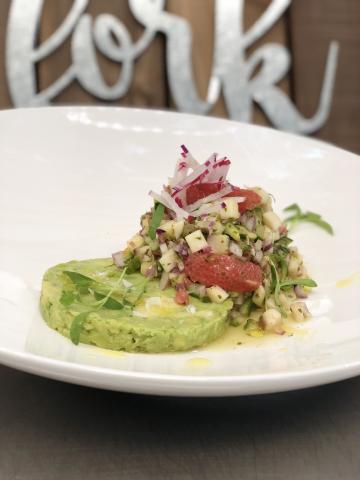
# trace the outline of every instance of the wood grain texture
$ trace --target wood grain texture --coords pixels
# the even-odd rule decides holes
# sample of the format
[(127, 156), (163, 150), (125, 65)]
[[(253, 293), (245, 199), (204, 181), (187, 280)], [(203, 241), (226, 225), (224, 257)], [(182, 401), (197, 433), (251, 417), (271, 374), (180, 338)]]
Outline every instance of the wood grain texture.
[[(164, 40), (159, 34), (145, 52), (136, 60), (131, 87), (127, 93), (120, 99), (109, 103), (113, 105), (142, 106), (162, 108), (166, 107), (167, 93), (164, 59)], [(144, 29), (134, 18), (129, 9), (127, 0), (116, 1), (112, 0), (91, 0), (86, 12), (95, 18), (102, 13), (112, 14), (120, 20), (130, 32), (133, 41), (140, 37)], [(49, 85), (71, 64), (70, 39), (53, 54), (40, 63), (38, 68), (39, 86), (41, 90)], [(57, 2), (45, 0), (40, 26), (39, 37), (40, 43), (50, 35), (59, 26), (69, 10), (73, 2), (72, 0), (64, 0)], [(86, 92), (77, 82), (73, 83), (55, 99), (54, 104), (97, 104), (101, 101)], [(97, 51), (97, 59), (105, 81), (110, 85), (114, 84), (121, 72), (121, 65), (110, 60)]]
[[(190, 23), (193, 34), (193, 44), (192, 55), (194, 75), (199, 93), (201, 97), (205, 100), (211, 73), (212, 61), (214, 43), (214, 26), (215, 4), (214, 0), (197, 0), (195, 3), (190, 0), (168, 0), (167, 5), (167, 10), (186, 19)], [(286, 46), (288, 41), (287, 36), (287, 16), (283, 16), (268, 32), (246, 51), (248, 57), (260, 46), (270, 42), (276, 42)], [(253, 0), (250, 2), (245, 2), (244, 15), (244, 23), (243, 27), (245, 31), (262, 15), (271, 2), (271, 0)], [(210, 113), (215, 116), (226, 117), (228, 116), (224, 99), (222, 95)], [(269, 125), (269, 122), (259, 107), (255, 104), (253, 121), (258, 124)], [(289, 87), (290, 81), (288, 76), (280, 82), (279, 86), (284, 92), (289, 92)], [(174, 107), (173, 102), (170, 106)]]
[[(292, 74), (280, 82), (280, 87), (294, 98), (300, 110), (307, 116), (312, 116), (317, 106), (328, 46), (331, 39), (338, 39), (340, 43), (340, 58), (332, 108), (328, 122), (316, 136), (360, 153), (360, 66), (358, 59), (360, 48), (360, 1), (354, 0), (293, 0), (289, 15), (284, 15), (267, 34), (247, 51), (248, 57), (259, 46), (269, 42), (276, 42), (292, 46), (293, 62)], [(124, 97), (108, 104), (165, 108), (174, 108), (166, 81), (165, 50), (165, 38), (158, 34), (155, 41), (136, 62), (133, 80), (130, 89)], [(191, 23), (194, 41), (192, 55), (195, 77), (200, 95), (205, 98), (211, 69), (214, 38), (214, 0), (167, 0), (167, 10), (184, 17)], [(137, 39), (143, 30), (130, 13), (127, 0), (90, 0), (87, 11), (94, 18), (102, 12), (112, 13), (124, 23), (129, 30), (133, 39)], [(47, 88), (70, 64), (70, 39), (53, 54), (37, 66), (39, 89)], [(41, 42), (55, 30), (67, 13), (74, 0), (44, 0), (44, 7), (42, 15), (38, 41)], [(5, 37), (8, 12), (11, 0), (0, 0), (0, 109), (12, 106), (5, 75)], [(54, 100), (54, 104), (96, 104), (100, 101), (90, 95), (75, 81)], [(264, 12), (271, 0), (246, 0), (245, 5), (245, 30)], [(98, 53), (97, 57), (105, 80), (110, 84), (114, 83), (121, 71), (121, 65), (113, 62)], [(220, 97), (211, 114), (218, 116), (227, 116), (224, 99)], [(267, 119), (257, 106), (254, 113), (254, 123), (268, 124)]]
[(339, 63), (335, 86), (333, 103), (329, 119), (324, 127), (315, 136), (360, 153), (360, 64), (359, 60), (360, 48), (360, 0), (295, 0), (291, 8), (291, 41), (293, 49), (293, 76), (295, 100), (301, 111), (307, 116), (311, 116), (316, 109), (324, 71), (328, 47), (331, 40), (338, 40), (340, 44)]
[(12, 106), (12, 104), (8, 88), (7, 87), (6, 75), (5, 64), (5, 55), (6, 33), (6, 28), (8, 15), (10, 4), (10, 0), (0, 0), (0, 109), (8, 108)]
[(0, 367), (1, 396), (0, 401), (0, 478), (6, 480), (171, 480), (353, 480), (360, 478), (360, 458), (358, 451), (360, 436), (360, 378), (318, 388), (272, 395), (231, 398), (170, 398), (123, 394), (79, 387), (48, 380)]

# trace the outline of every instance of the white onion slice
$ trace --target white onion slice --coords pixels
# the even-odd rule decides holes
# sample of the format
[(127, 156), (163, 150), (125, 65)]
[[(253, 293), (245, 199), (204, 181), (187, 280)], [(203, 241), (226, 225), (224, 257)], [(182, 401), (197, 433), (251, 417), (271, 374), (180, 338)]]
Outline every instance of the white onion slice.
[(173, 187), (183, 180), (185, 179), (188, 174), (189, 166), (189, 164), (185, 158), (181, 157), (182, 158), (179, 158), (176, 164), (174, 173), (173, 177), (169, 178), (169, 184), (172, 188)]
[(166, 207), (175, 212), (177, 218), (182, 219), (187, 219), (189, 215), (186, 211), (178, 206), (175, 200), (171, 196), (171, 195), (164, 191), (163, 190), (161, 194), (157, 194), (156, 192), (150, 191), (149, 194), (152, 198), (161, 203)]
[(212, 183), (221, 181), (225, 181), (231, 164), (230, 160), (227, 157), (223, 157), (215, 162), (214, 164), (210, 166), (210, 171), (206, 179), (206, 181)]
[(189, 213), (185, 210), (178, 206), (178, 205), (173, 197), (167, 192), (164, 191), (161, 193), (162, 199), (163, 197), (168, 204), (170, 209), (174, 211), (177, 219), (187, 219), (189, 215)]
[(182, 152), (181, 153), (182, 157), (186, 159), (190, 167), (194, 169), (198, 167), (200, 164), (194, 157), (190, 151), (189, 151), (185, 145), (181, 145)]

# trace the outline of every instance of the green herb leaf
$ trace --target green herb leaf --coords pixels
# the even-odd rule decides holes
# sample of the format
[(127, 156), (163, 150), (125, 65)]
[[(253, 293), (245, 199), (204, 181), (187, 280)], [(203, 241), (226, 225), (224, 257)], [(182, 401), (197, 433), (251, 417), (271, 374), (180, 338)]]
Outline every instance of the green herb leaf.
[(69, 292), (63, 291), (61, 296), (60, 300), (59, 300), (62, 305), (67, 306), (71, 305), (75, 301), (76, 297), (76, 296), (73, 292)]
[(293, 204), (283, 210), (288, 212), (292, 211), (294, 213), (289, 217), (288, 217), (283, 221), (287, 224), (288, 230), (298, 223), (303, 221), (312, 223), (318, 226), (333, 236), (334, 232), (332, 226), (327, 222), (318, 214), (314, 212), (308, 211), (303, 213), (300, 208), (297, 204)]
[(112, 297), (108, 297), (105, 295), (99, 292), (94, 291), (94, 295), (97, 301), (98, 300), (102, 300), (106, 298), (108, 299), (101, 305), (101, 306), (111, 310), (120, 310), (124, 308), (124, 304), (117, 300)]
[(280, 246), (288, 247), (293, 241), (291, 238), (285, 236), (283, 237), (282, 237), (278, 240), (274, 242), (275, 247)]
[(329, 233), (329, 234), (333, 235), (334, 233), (332, 226), (329, 223), (322, 219), (320, 215), (316, 214), (313, 212), (307, 212), (302, 219), (303, 221), (307, 221), (317, 225), (318, 226)]
[(245, 317), (249, 316), (251, 312), (254, 305), (252, 301), (252, 297), (248, 297), (243, 303), (240, 308), (240, 313)]
[(126, 263), (127, 274), (135, 273), (139, 271), (141, 266), (141, 262), (138, 256), (132, 256)]
[(268, 256), (268, 260), (271, 268), (272, 280), (272, 287), (274, 290), (274, 296), (275, 304), (279, 307), (281, 308), (281, 303), (279, 298), (280, 290), (280, 284), (278, 272), (275, 264), (273, 260), (270, 256)]
[(317, 287), (317, 283), (313, 280), (312, 279), (308, 279), (298, 278), (300, 279), (287, 280), (283, 282), (280, 284), (280, 288), (282, 288), (293, 285), (300, 285), (313, 288), (316, 287)]
[(295, 203), (288, 206), (289, 207), (284, 208), (284, 211), (289, 211), (287, 212), (294, 211), (295, 213), (295, 215), (301, 215), (301, 210), (298, 204)]
[(93, 311), (86, 311), (88, 312), (83, 312), (75, 316), (72, 322), (70, 329), (70, 338), (72, 342), (76, 345), (78, 345), (80, 341), (80, 337), (82, 326), (87, 317)]
[(71, 271), (63, 271), (63, 273), (67, 275), (74, 284), (81, 287), (88, 287), (95, 282), (92, 278), (86, 276), (80, 273)]
[(155, 206), (154, 212), (150, 223), (149, 230), (149, 235), (152, 240), (155, 240), (156, 236), (156, 230), (157, 230), (164, 215), (165, 210), (165, 206), (163, 204), (159, 203)]
[(248, 239), (253, 239), (253, 240), (257, 238), (257, 234), (254, 233), (245, 228), (244, 226), (240, 225), (236, 225), (230, 222), (227, 222), (225, 226), (224, 232), (236, 241), (240, 241), (240, 237), (244, 237)]

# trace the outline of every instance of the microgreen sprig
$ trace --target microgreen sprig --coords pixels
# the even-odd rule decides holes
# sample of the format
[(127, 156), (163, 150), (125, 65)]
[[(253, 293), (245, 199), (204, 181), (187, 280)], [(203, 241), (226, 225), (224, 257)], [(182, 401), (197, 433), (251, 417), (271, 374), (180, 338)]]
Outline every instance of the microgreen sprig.
[(298, 223), (303, 221), (312, 223), (318, 226), (327, 232), (332, 235), (334, 234), (333, 227), (321, 217), (321, 215), (314, 212), (309, 211), (305, 212), (302, 211), (298, 204), (294, 203), (295, 204), (290, 205), (283, 210), (292, 214), (283, 221), (286, 223), (288, 230), (292, 228)]

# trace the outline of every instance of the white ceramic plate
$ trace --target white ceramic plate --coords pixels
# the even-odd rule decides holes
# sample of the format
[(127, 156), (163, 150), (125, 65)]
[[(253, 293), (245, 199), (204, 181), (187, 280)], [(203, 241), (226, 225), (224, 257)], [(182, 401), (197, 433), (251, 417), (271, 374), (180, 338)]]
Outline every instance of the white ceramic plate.
[[(312, 386), (347, 378), (360, 373), (360, 263), (359, 193), (360, 158), (330, 145), (272, 130), (218, 119), (135, 109), (69, 107), (19, 110), (0, 112), (0, 363), (26, 371), (73, 383), (122, 391), (174, 395), (237, 395), (280, 391)], [(228, 155), (233, 161), (231, 177), (234, 184), (260, 185), (274, 194), (278, 211), (293, 202), (320, 213), (333, 224), (336, 234), (334, 238), (312, 225), (302, 225), (292, 235), (305, 257), (312, 275), (320, 286), (308, 301), (314, 319), (296, 329), (294, 335), (264, 340), (245, 341), (233, 332), (214, 345), (195, 352), (156, 355), (120, 354), (82, 345), (76, 347), (44, 324), (39, 313), (38, 304), (42, 273), (50, 266), (68, 260), (107, 256), (122, 247), (127, 238), (137, 230), (140, 214), (150, 206), (149, 189), (157, 190), (171, 173), (181, 143), (185, 143), (200, 160), (214, 151)]]

